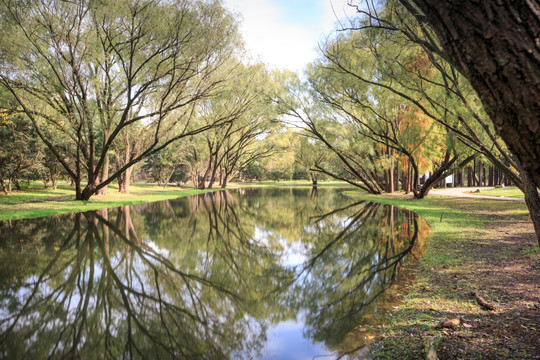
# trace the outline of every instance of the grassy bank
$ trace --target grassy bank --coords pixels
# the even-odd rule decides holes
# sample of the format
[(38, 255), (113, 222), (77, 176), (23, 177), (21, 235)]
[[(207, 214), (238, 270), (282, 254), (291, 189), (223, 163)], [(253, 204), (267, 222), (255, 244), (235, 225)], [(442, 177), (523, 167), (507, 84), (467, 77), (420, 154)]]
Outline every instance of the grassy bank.
[[(20, 191), (15, 190), (9, 195), (0, 194), (0, 220), (31, 218), (47, 216), (58, 214), (89, 211), (126, 205), (130, 205), (188, 196), (221, 189), (217, 188), (210, 190), (200, 190), (188, 187), (169, 186), (164, 188), (156, 185), (131, 185), (129, 194), (119, 194), (117, 185), (109, 185), (107, 196), (95, 195), (88, 201), (75, 201), (75, 193), (74, 188), (61, 183), (55, 191), (51, 188), (46, 189), (39, 183), (24, 186)], [(274, 187), (301, 186), (312, 187), (311, 182), (303, 180), (294, 180), (292, 181), (272, 181), (244, 183), (230, 183), (228, 188), (253, 187)], [(319, 185), (325, 187), (329, 186), (342, 187), (348, 185), (344, 182), (324, 181)]]
[[(378, 359), (424, 359), (424, 344), (437, 335), (443, 338), (437, 354), (440, 359), (512, 359), (535, 358), (540, 352), (537, 329), (540, 329), (540, 298), (539, 253), (525, 203), (442, 197), (432, 197), (422, 200), (414, 200), (404, 196), (371, 196), (356, 192), (347, 192), (349, 196), (399, 206), (412, 210), (425, 218), (433, 229), (426, 254), (421, 260), (417, 279), (374, 348), (372, 357)], [(473, 290), (498, 307), (496, 311), (483, 311), (472, 294)], [(450, 319), (461, 319), (461, 324), (455, 328), (439, 328), (439, 322)]]
[(481, 195), (502, 197), (523, 198), (524, 198), (524, 195), (522, 191), (518, 188), (514, 186), (510, 186), (510, 187), (501, 188), (487, 189), (482, 189), (477, 193), (473, 193), (473, 195)]
[(75, 194), (74, 189), (66, 185), (61, 185), (55, 190), (34, 186), (26, 187), (9, 195), (0, 195), (0, 220), (29, 218), (33, 218), (65, 213), (80, 212), (149, 202), (188, 196), (211, 191), (190, 188), (168, 187), (164, 188), (153, 185), (131, 185), (129, 194), (122, 194), (118, 192), (118, 187), (114, 185), (110, 186), (107, 195), (93, 196), (89, 201), (75, 201)]

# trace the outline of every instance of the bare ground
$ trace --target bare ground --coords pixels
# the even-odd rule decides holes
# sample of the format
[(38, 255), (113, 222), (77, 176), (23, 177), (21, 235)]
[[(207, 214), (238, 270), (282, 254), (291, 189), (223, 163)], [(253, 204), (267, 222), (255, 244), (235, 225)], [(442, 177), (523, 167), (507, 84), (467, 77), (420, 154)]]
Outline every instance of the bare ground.
[[(430, 247), (435, 260), (426, 260), (420, 270), (417, 281), (389, 327), (374, 346), (373, 358), (396, 359), (421, 359), (425, 357), (425, 347), (436, 334), (444, 338), (437, 350), (438, 359), (540, 359), (540, 255), (532, 224), (527, 216), (523, 216), (524, 203), (448, 198), (434, 198), (430, 203), (463, 212), (463, 216), (482, 219), (483, 227), (468, 226), (461, 229), (458, 237), (449, 233), (435, 233)], [(495, 307), (494, 311), (485, 310), (478, 303), (471, 291), (476, 292)], [(441, 321), (459, 319), (457, 327), (441, 327)]]
[(494, 217), (490, 227), (478, 238), (479, 242), (463, 249), (477, 259), (465, 265), (462, 271), (453, 275), (446, 273), (438, 278), (439, 286), (453, 288), (457, 296), (464, 301), (473, 297), (468, 289), (471, 287), (495, 306), (495, 311), (482, 310), (468, 314), (452, 313), (438, 315), (442, 317), (454, 318), (461, 316), (464, 324), (456, 329), (444, 329), (445, 340), (437, 352), (440, 359), (472, 358), (500, 359), (519, 358), (533, 358), (540, 359), (540, 268), (538, 258), (524, 255), (527, 250), (531, 250), (535, 241), (532, 225), (526, 219), (510, 221)]

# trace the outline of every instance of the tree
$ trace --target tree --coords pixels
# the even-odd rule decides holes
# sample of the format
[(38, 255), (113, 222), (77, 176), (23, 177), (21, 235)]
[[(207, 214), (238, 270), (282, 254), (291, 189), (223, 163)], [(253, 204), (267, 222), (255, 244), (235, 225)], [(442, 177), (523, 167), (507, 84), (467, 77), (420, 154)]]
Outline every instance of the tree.
[[(114, 1), (81, 1), (77, 2), (34, 0), (21, 7), (17, 1), (2, 0), (0, 9), (2, 37), (0, 48), (3, 54), (0, 72), (0, 83), (11, 92), (18, 104), (18, 110), (27, 115), (39, 136), (55, 156), (75, 183), (77, 200), (86, 200), (144, 158), (187, 136), (199, 133), (217, 125), (211, 124), (198, 127), (191, 122), (198, 101), (213, 96), (225, 80), (224, 75), (217, 76), (217, 71), (225, 61), (233, 56), (238, 44), (237, 28), (234, 19), (217, 0), (168, 2), (156, 0)], [(112, 174), (108, 174), (109, 151), (116, 146), (124, 150), (124, 160)], [(131, 137), (135, 133), (144, 133), (147, 141), (136, 151), (131, 151)], [(72, 143), (66, 150), (57, 145), (56, 132), (64, 134)], [(71, 163), (64, 160), (68, 156), (75, 160)]]
[(329, 109), (328, 105), (316, 100), (313, 90), (307, 83), (301, 81), (295, 76), (289, 76), (285, 83), (287, 94), (276, 94), (275, 100), (282, 108), (282, 112), (288, 117), (284, 120), (292, 126), (300, 128), (304, 134), (313, 140), (321, 142), (329, 152), (329, 161), (323, 166), (316, 166), (312, 169), (335, 179), (345, 181), (370, 193), (379, 194), (383, 191), (382, 172), (376, 161), (378, 157), (373, 148), (365, 143), (354, 125), (340, 117), (336, 117), (334, 112)]
[[(457, 167), (457, 161), (461, 154), (457, 153), (452, 137), (446, 136), (444, 127), (418, 110), (414, 103), (387, 88), (386, 83), (394, 83), (393, 87), (410, 93), (411, 86), (400, 87), (400, 80), (391, 75), (394, 69), (384, 66), (388, 59), (380, 54), (389, 53), (387, 48), (395, 44), (388, 44), (385, 38), (380, 36), (374, 39), (362, 33), (351, 32), (326, 43), (322, 50), (323, 56), (309, 71), (310, 84), (317, 94), (317, 100), (328, 104), (331, 108), (356, 125), (354, 129), (383, 154), (387, 156), (386, 174), (383, 188), (390, 193), (393, 189), (394, 161), (395, 154), (401, 156), (404, 169), (408, 174), (405, 189), (411, 189), (416, 198), (423, 198), (435, 184), (449, 175), (452, 167), (456, 170), (470, 161), (473, 157), (469, 157)], [(417, 55), (410, 56), (404, 67), (415, 67), (420, 60)], [(419, 175), (428, 171), (432, 172), (428, 180), (420, 186)], [(399, 49), (398, 53), (403, 53), (407, 49)], [(392, 57), (391, 63), (396, 63), (396, 58)]]
[(217, 117), (226, 117), (231, 120), (227, 123), (204, 133), (208, 153), (207, 166), (203, 176), (205, 180), (199, 183), (199, 188), (204, 188), (208, 180), (208, 188), (212, 188), (215, 182), (219, 178), (221, 187), (225, 188), (228, 182), (241, 171), (255, 161), (263, 159), (274, 153), (274, 146), (264, 139), (279, 129), (280, 125), (276, 120), (278, 115), (276, 107), (270, 100), (269, 94), (280, 84), (268, 73), (262, 64), (244, 65), (236, 62), (232, 64), (231, 76), (235, 79), (229, 83), (222, 93), (207, 102), (199, 115), (201, 121), (213, 123)]
[(311, 180), (313, 186), (317, 186), (318, 182), (317, 169), (325, 166), (324, 162), (326, 161), (327, 155), (327, 150), (321, 142), (311, 138), (303, 136), (300, 140), (298, 150), (295, 155), (295, 161), (305, 169), (306, 169)]
[(35, 136), (29, 123), (19, 115), (8, 115), (7, 111), (0, 108), (0, 185), (3, 191), (6, 195), (12, 193), (12, 184), (19, 188), (19, 180), (24, 177), (29, 175), (39, 164), (42, 156), (39, 145)]
[(540, 118), (540, 49), (538, 34), (540, 27), (540, 6), (535, 2), (505, 0), (501, 1), (474, 2), (423, 0), (413, 0), (417, 7), (406, 0), (399, 0), (422, 24), (427, 25), (434, 30), (444, 51), (452, 62), (470, 82), (480, 97), (485, 108), (496, 129), (519, 161), (524, 171), (530, 173), (536, 186), (540, 186)]

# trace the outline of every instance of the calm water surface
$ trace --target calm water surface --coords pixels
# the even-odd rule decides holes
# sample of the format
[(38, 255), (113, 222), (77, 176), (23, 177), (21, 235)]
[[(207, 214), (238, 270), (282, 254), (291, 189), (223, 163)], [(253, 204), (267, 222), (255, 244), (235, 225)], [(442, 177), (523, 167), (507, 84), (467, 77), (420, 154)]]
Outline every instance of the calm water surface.
[(251, 189), (214, 193), (173, 200), (112, 209), (31, 220), (0, 222), (0, 358), (92, 358), (280, 359), (347, 358), (368, 343), (378, 327), (385, 323), (413, 263), (423, 252), (422, 236), (427, 230), (425, 223), (409, 212), (388, 206), (354, 201), (334, 189)]

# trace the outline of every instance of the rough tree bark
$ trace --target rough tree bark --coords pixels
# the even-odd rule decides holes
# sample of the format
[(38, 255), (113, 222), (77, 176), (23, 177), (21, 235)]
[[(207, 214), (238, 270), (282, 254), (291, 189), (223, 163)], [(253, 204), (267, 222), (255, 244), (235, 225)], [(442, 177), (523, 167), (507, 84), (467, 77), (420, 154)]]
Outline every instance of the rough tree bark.
[[(540, 4), (536, 1), (526, 1), (504, 0), (499, 1), (423, 0), (413, 0), (426, 16), (430, 26), (435, 32), (444, 50), (453, 62), (469, 80), (483, 102), (486, 111), (495, 125), (496, 129), (525, 169), (533, 178), (536, 186), (540, 186), (540, 42), (538, 36), (540, 32)], [(401, 0), (403, 4), (409, 0)]]

